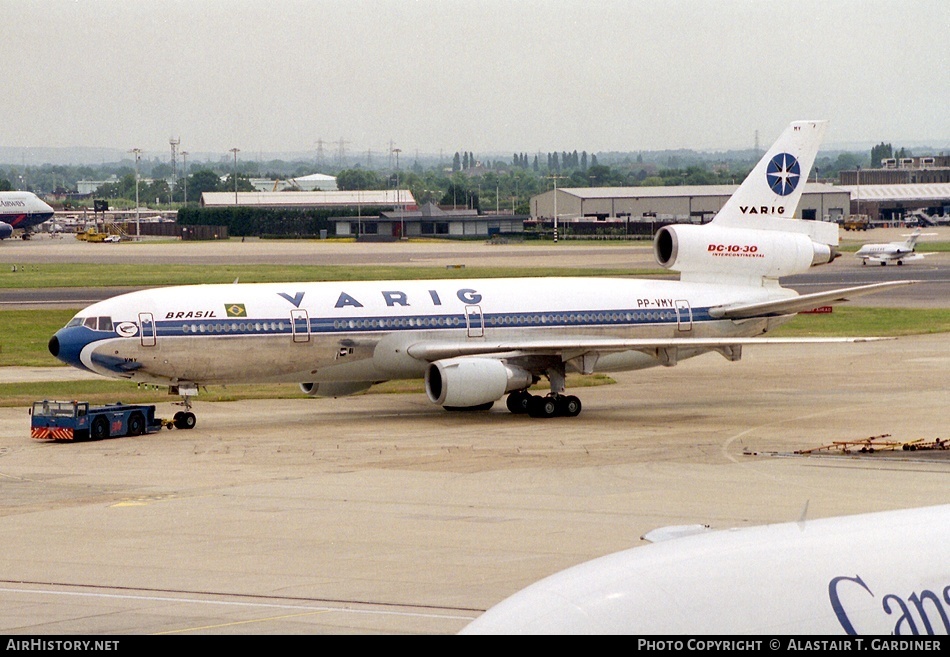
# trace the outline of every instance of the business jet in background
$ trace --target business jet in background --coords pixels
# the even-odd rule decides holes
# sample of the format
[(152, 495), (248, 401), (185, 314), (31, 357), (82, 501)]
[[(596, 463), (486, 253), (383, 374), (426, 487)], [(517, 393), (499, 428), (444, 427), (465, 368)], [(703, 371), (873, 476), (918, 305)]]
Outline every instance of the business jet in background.
[(906, 235), (907, 239), (902, 242), (896, 242), (877, 244), (867, 244), (862, 246), (856, 254), (857, 257), (862, 259), (862, 264), (866, 266), (869, 261), (885, 266), (889, 263), (894, 263), (901, 265), (908, 261), (919, 260), (930, 253), (916, 253), (916, 246), (918, 239), (923, 236), (935, 235), (938, 233), (923, 233), (921, 228), (917, 228), (913, 233)]
[[(201, 385), (295, 381), (309, 395), (338, 396), (361, 392), (382, 380), (424, 378), (428, 399), (448, 409), (486, 409), (507, 394), (508, 410), (537, 417), (576, 416), (581, 410), (581, 399), (565, 393), (565, 374), (629, 370), (665, 365), (715, 350), (731, 362), (740, 359), (743, 346), (810, 341), (759, 337), (803, 311), (907, 281), (877, 284), (803, 295), (781, 287), (777, 280), (835, 260), (839, 235), (835, 224), (793, 218), (827, 122), (803, 121), (791, 123), (709, 225), (670, 225), (659, 229), (653, 244), (660, 265), (681, 273), (680, 281), (595, 278), (540, 278), (206, 285), (138, 291), (93, 304), (78, 314), (48, 342), (51, 353), (67, 364), (105, 376), (168, 386), (186, 405)], [(542, 397), (527, 390), (544, 377), (551, 391)], [(190, 409), (178, 415), (181, 427), (194, 426), (195, 418)]]
[(800, 635), (823, 634), (872, 635), (948, 635), (950, 623), (950, 505), (714, 531), (676, 529), (656, 535), (671, 538), (590, 561), (549, 576), (500, 602), (464, 628), (462, 634), (528, 634), (749, 635)]
[(24, 237), (29, 235), (32, 228), (54, 217), (54, 209), (31, 192), (15, 191), (0, 192), (0, 240), (11, 237), (15, 230), (24, 230)]

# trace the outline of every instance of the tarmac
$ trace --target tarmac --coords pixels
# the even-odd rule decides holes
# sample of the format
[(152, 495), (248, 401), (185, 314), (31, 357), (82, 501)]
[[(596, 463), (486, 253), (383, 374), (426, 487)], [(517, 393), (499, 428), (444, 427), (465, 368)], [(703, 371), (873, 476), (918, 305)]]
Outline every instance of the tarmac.
[[(639, 536), (661, 526), (701, 523), (720, 529), (950, 502), (950, 450), (796, 453), (876, 436), (897, 443), (950, 438), (950, 334), (934, 334), (874, 342), (746, 348), (737, 363), (711, 353), (669, 367), (610, 375), (616, 384), (571, 389), (585, 404), (580, 417), (542, 420), (510, 415), (501, 403), (487, 413), (448, 413), (420, 394), (369, 394), (337, 399), (195, 402), (196, 429), (85, 443), (49, 443), (30, 440), (27, 408), (0, 408), (0, 632), (7, 635), (291, 634), (444, 634), (457, 632), (486, 608), (544, 576), (595, 557), (642, 544)], [(610, 261), (647, 262), (644, 247), (574, 246), (551, 253), (551, 247), (466, 245), (383, 245), (379, 259), (451, 263), (464, 257), (480, 263), (500, 248), (499, 260), (607, 266)], [(67, 245), (72, 253), (149, 248), (170, 259), (193, 247), (155, 244), (79, 245)], [(56, 374), (43, 368), (2, 368), (0, 382), (51, 380)], [(279, 244), (278, 257), (305, 259), (323, 244)], [(231, 242), (203, 250), (203, 257), (231, 257), (256, 244)], [(333, 257), (360, 259), (378, 245), (336, 245)], [(34, 240), (16, 250), (38, 254), (44, 241)], [(949, 263), (942, 253), (932, 261), (943, 272)], [(159, 415), (170, 414), (175, 406), (159, 404)], [(7, 243), (0, 245), (0, 261), (8, 259)], [(944, 308), (947, 300), (938, 294), (932, 304)]]

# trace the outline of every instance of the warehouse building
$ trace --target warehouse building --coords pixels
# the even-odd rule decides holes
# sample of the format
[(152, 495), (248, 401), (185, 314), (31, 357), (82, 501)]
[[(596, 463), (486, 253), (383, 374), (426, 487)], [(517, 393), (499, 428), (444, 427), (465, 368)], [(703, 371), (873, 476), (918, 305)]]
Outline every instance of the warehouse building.
[(404, 207), (411, 210), (418, 206), (410, 190), (372, 190), (293, 192), (203, 192), (200, 205), (207, 207), (245, 206), (263, 208), (311, 209), (316, 208), (348, 208), (357, 209), (361, 207), (386, 208)]
[[(705, 223), (712, 219), (737, 189), (738, 185), (709, 185), (705, 186), (567, 188), (549, 191), (534, 197), (530, 201), (531, 219), (535, 221), (552, 221), (556, 215), (560, 224), (614, 224), (630, 222), (654, 222)], [(805, 219), (839, 222), (850, 212), (850, 198), (848, 190), (822, 183), (807, 183), (799, 206), (798, 216)]]

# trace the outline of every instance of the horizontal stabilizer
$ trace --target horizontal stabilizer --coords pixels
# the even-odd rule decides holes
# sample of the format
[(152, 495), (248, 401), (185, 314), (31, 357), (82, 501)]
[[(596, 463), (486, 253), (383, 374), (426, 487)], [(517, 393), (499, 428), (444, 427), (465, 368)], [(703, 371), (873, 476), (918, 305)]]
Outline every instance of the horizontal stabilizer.
[(785, 315), (811, 310), (819, 306), (830, 303), (844, 301), (851, 298), (880, 291), (881, 289), (917, 283), (919, 281), (894, 281), (840, 289), (797, 296), (785, 299), (753, 303), (736, 304), (711, 308), (710, 315), (715, 318), (732, 319), (743, 319), (766, 316)]

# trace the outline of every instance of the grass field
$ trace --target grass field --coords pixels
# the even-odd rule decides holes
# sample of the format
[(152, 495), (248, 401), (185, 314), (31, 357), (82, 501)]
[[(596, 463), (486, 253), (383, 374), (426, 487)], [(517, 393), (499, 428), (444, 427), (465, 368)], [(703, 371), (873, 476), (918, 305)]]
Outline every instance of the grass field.
[(111, 264), (107, 267), (93, 264), (35, 264), (19, 265), (14, 273), (12, 264), (0, 262), (0, 288), (32, 288), (134, 286), (147, 287), (173, 285), (232, 283), (237, 280), (243, 283), (273, 282), (444, 279), (494, 278), (534, 276), (618, 276), (673, 276), (672, 272), (661, 268), (636, 270), (626, 269), (545, 268), (485, 267), (448, 268), (444, 267), (267, 265), (167, 265), (143, 267), (139, 265)]
[[(0, 406), (9, 407), (30, 406), (34, 401), (46, 399), (55, 400), (82, 400), (97, 404), (113, 403), (120, 401), (124, 403), (168, 403), (181, 401), (177, 395), (169, 395), (165, 387), (141, 386), (124, 381), (102, 379), (98, 380), (63, 382), (0, 383)], [(303, 399), (307, 397), (295, 384), (244, 384), (231, 386), (211, 386), (200, 389), (199, 400), (209, 402), (233, 401), (251, 399)], [(425, 393), (423, 380), (401, 380), (383, 383), (372, 387), (366, 394), (386, 394)], [(590, 376), (572, 375), (567, 376), (567, 387), (571, 389), (614, 384), (614, 380), (607, 375), (595, 374)], [(543, 381), (533, 388), (543, 395), (548, 389), (547, 382)]]

